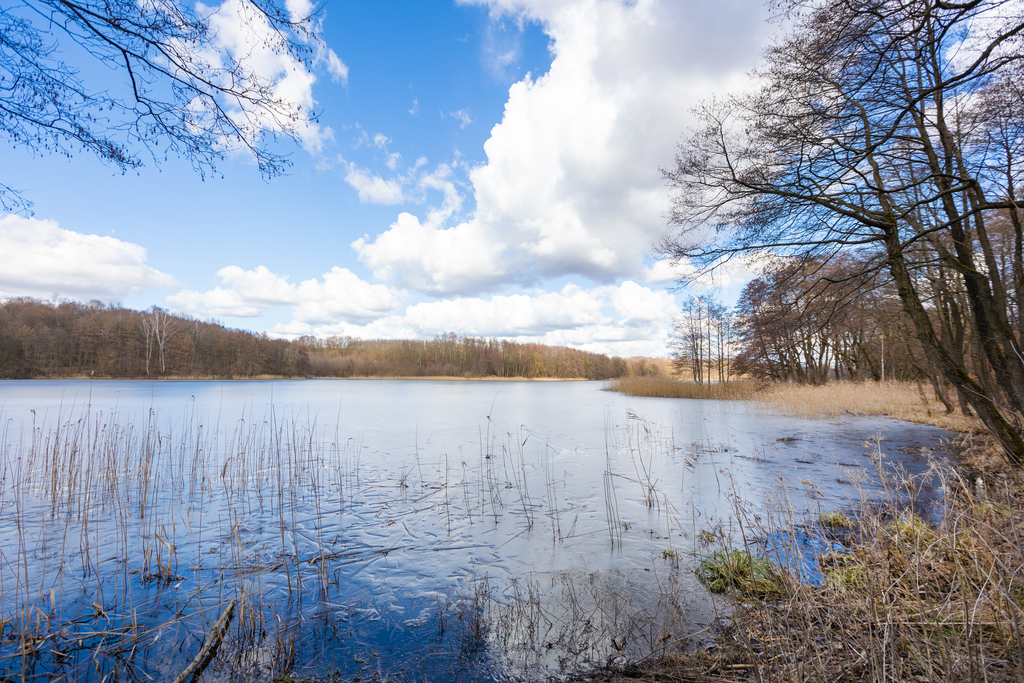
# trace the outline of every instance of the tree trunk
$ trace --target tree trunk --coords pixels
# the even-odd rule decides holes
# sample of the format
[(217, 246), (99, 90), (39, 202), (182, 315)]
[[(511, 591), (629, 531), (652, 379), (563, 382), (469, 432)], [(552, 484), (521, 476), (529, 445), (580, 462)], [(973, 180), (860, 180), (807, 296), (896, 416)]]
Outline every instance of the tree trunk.
[(1008, 459), (1016, 466), (1024, 466), (1024, 439), (1003, 415), (986, 389), (969, 375), (964, 368), (950, 356), (936, 335), (929, 318), (914, 288), (910, 274), (902, 257), (897, 231), (893, 228), (888, 231), (886, 242), (889, 267), (905, 310), (913, 322), (919, 338), (930, 359), (948, 381), (963, 392), (985, 426), (1003, 449)]

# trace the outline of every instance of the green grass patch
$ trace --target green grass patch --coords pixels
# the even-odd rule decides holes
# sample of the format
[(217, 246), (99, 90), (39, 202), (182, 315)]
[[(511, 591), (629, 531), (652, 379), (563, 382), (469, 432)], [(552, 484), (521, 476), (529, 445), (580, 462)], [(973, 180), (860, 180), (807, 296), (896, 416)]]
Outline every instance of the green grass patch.
[(819, 515), (818, 522), (822, 527), (832, 529), (846, 529), (855, 527), (854, 522), (841, 511), (833, 511), (829, 512), (823, 512)]
[(739, 549), (718, 550), (701, 561), (695, 572), (698, 579), (713, 593), (723, 593), (731, 588), (746, 596), (763, 598), (781, 595), (785, 590), (784, 578), (780, 569), (764, 558)]

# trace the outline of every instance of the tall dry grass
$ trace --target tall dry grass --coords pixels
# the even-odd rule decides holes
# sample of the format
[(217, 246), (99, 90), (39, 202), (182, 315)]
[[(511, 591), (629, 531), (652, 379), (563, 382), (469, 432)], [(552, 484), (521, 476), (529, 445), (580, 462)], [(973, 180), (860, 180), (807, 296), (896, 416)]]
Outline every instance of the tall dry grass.
[[(818, 557), (817, 564), (824, 578), (820, 585), (806, 585), (783, 567), (774, 573), (771, 593), (749, 589), (743, 581), (729, 581), (732, 606), (711, 643), (693, 643), (612, 680), (743, 681), (1024, 681), (1024, 536), (1024, 489), (1021, 474), (1007, 470), (965, 476), (952, 466), (937, 466), (922, 478), (889, 477), (882, 502), (865, 497), (842, 517), (825, 510), (819, 525), (796, 525), (782, 495), (769, 516), (748, 520), (743, 539), (732, 539), (753, 549), (758, 534), (791, 535), (816, 533), (832, 544), (832, 550)], [(966, 463), (970, 468), (992, 460), (982, 437), (966, 437)], [(701, 568), (707, 576), (709, 563), (726, 570), (719, 558), (747, 556), (743, 550), (719, 551), (710, 555)], [(946, 494), (925, 506), (916, 494), (928, 486)], [(834, 524), (840, 517), (850, 523)]]
[[(774, 384), (741, 398), (759, 402), (765, 410), (799, 416), (881, 415), (962, 432), (959, 464), (935, 468), (929, 480), (888, 480), (887, 495), (879, 502), (863, 496), (852, 512), (823, 511), (822, 521), (810, 527), (838, 546), (818, 561), (825, 581), (819, 586), (805, 585), (790, 571), (771, 572), (771, 577), (781, 577), (780, 592), (745, 591), (746, 582), (737, 579), (739, 565), (757, 556), (725, 546), (699, 564), (699, 576), (728, 578), (721, 587), (733, 586), (731, 607), (712, 643), (695, 644), (629, 671), (628, 680), (812, 681), (1024, 681), (1024, 475), (1007, 467), (974, 416), (947, 412), (930, 389), (913, 383), (837, 382), (819, 386)], [(809, 531), (783, 503), (759, 520), (749, 520), (742, 546), (752, 537), (780, 532), (794, 538)], [(928, 509), (916, 506), (916, 491), (941, 491), (936, 507)], [(636, 384), (633, 395), (704, 397), (685, 390), (643, 393), (644, 385)], [(849, 527), (834, 521), (850, 519)]]
[(823, 385), (775, 384), (760, 386), (749, 380), (740, 380), (719, 384), (699, 384), (666, 376), (626, 377), (611, 381), (605, 389), (629, 395), (650, 397), (757, 401), (766, 410), (802, 417), (820, 417), (845, 415), (884, 415), (895, 419), (930, 425), (957, 432), (979, 433), (984, 429), (975, 416), (966, 416), (959, 412), (947, 413), (930, 388), (907, 382), (851, 382), (847, 381), (831, 382)]
[(675, 379), (668, 376), (630, 376), (612, 380), (604, 389), (633, 396), (669, 398), (734, 400), (750, 400), (755, 398), (757, 394), (756, 384), (748, 381), (736, 381), (718, 384), (699, 384), (695, 382)]
[(761, 400), (771, 410), (799, 416), (836, 416), (845, 414), (864, 415), (883, 415), (905, 421), (932, 425), (958, 432), (979, 432), (982, 428), (980, 423), (974, 416), (966, 416), (959, 412), (947, 413), (930, 388), (907, 382), (888, 381), (884, 382), (849, 382), (843, 381), (817, 385), (779, 384), (770, 385), (758, 393), (756, 400)]
[[(488, 419), (475, 465), (441, 454), (436, 461), (417, 460), (381, 475), (374, 465), (361, 465), (362, 443), (295, 416), (245, 414), (233, 427), (207, 424), (195, 407), (180, 420), (164, 420), (151, 410), (142, 421), (86, 409), (18, 430), (0, 415), (0, 680), (172, 680), (191, 666), (208, 680), (293, 680), (294, 670), (322, 671), (326, 666), (310, 653), (319, 647), (352, 652), (349, 618), (373, 607), (374, 596), (353, 593), (348, 578), (394, 551), (464, 552), (462, 543), (449, 543), (485, 520), (515, 537), (535, 531), (538, 543), (557, 548), (576, 533), (576, 521), (560, 508), (563, 487), (550, 453), (538, 468), (526, 426), (503, 433)], [(514, 652), (540, 672), (558, 652), (571, 664), (586, 662), (627, 628), (631, 642), (655, 642), (662, 627), (646, 617), (655, 609), (640, 600), (601, 602), (582, 589), (563, 605), (551, 604), (547, 594), (528, 588), (529, 600), (483, 614), (486, 590), (461, 600), (441, 600), (423, 623), (437, 624), (437, 639), (417, 636), (417, 657), (433, 666), (443, 655), (483, 661), (485, 616), (495, 622), (503, 652)], [(619, 514), (619, 496), (644, 495), (647, 507), (669, 508), (650, 465), (655, 453), (671, 451), (675, 438), (632, 416), (623, 429), (606, 431), (605, 509), (610, 546), (621, 546), (627, 525)], [(613, 472), (611, 454), (626, 448), (635, 472)], [(519, 627), (536, 612), (545, 631), (528, 632)], [(339, 608), (312, 615), (302, 606), (329, 604)], [(407, 534), (382, 535), (398, 519)], [(401, 656), (401, 633), (388, 648)], [(660, 530), (672, 536), (677, 515)], [(403, 518), (422, 529), (411, 532)], [(415, 537), (435, 539), (408, 545)]]

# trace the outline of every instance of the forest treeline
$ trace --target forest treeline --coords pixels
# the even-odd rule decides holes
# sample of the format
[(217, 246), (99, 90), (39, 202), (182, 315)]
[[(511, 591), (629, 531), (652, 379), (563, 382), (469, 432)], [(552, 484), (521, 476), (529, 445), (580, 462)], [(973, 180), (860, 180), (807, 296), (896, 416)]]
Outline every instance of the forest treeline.
[[(863, 264), (846, 258), (814, 264), (779, 261), (745, 286), (735, 307), (731, 310), (709, 295), (692, 296), (682, 303), (682, 315), (675, 320), (671, 345), (675, 373), (698, 382), (725, 381), (738, 376), (765, 382), (820, 384), (830, 380), (888, 380), (913, 381), (930, 377), (922, 347), (888, 281), (862, 275)], [(978, 343), (958, 317), (950, 318), (949, 313), (958, 309), (955, 304), (934, 312), (937, 322), (950, 331), (950, 346), (975, 363), (981, 362), (973, 353)]]
[[(830, 380), (898, 380), (930, 383), (948, 412), (957, 407), (966, 414), (971, 414), (968, 394), (947, 382), (931, 363), (913, 323), (900, 300), (895, 281), (873, 262), (883, 257), (865, 248), (824, 259), (777, 259), (746, 285), (732, 311), (710, 296), (692, 296), (683, 303), (681, 316), (675, 321), (671, 344), (675, 372), (698, 382), (723, 381), (739, 376), (769, 382), (820, 384)], [(978, 330), (969, 317), (970, 306), (965, 281), (936, 258), (923, 258), (913, 273), (915, 287), (924, 294), (926, 313), (944, 350), (992, 393), (998, 393), (997, 377), (986, 356)], [(1024, 301), (1024, 279), (1013, 276), (1022, 270), (1020, 238), (1007, 212), (994, 212), (988, 218), (988, 243), (994, 266), (989, 275), (1003, 275), (1008, 298), (1008, 325), (1024, 334), (1024, 323), (1017, 303)], [(921, 243), (914, 248), (923, 252), (929, 245)]]
[(308, 336), (292, 341), (225, 327), (217, 323), (171, 314), (159, 308), (139, 311), (97, 302), (83, 303), (68, 301), (54, 303), (22, 298), (0, 303), (0, 378), (49, 378), (72, 377), (135, 378), (186, 377), (247, 378), (263, 376), (322, 377), (437, 376), (584, 379), (609, 379), (632, 374), (646, 375), (659, 373), (657, 365), (644, 359), (624, 359), (569, 348), (445, 334), (431, 340), (364, 340), (347, 337), (320, 339)]

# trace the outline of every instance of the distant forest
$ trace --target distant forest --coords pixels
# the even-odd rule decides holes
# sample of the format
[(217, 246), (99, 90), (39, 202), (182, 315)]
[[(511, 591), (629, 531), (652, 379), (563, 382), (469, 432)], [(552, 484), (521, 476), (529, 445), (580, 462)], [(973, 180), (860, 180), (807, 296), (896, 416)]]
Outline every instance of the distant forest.
[(22, 298), (0, 303), (0, 379), (76, 377), (127, 378), (190, 377), (247, 378), (263, 376), (304, 377), (338, 377), (431, 376), (585, 379), (605, 380), (632, 374), (658, 374), (659, 366), (644, 359), (624, 359), (567, 348), (446, 334), (431, 340), (362, 340), (349, 337), (314, 338), (305, 336), (293, 342), (169, 313), (159, 308), (141, 311), (94, 302), (86, 304), (68, 301), (52, 303)]

